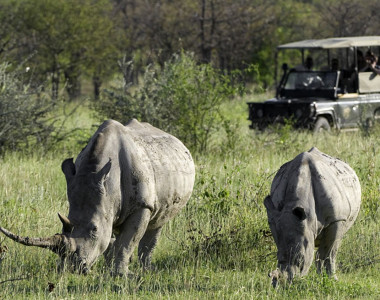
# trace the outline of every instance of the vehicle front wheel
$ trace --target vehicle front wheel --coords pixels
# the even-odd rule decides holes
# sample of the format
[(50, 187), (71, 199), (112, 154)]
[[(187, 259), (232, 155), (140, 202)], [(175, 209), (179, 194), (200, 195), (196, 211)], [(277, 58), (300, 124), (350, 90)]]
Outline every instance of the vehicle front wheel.
[(318, 117), (317, 121), (315, 123), (313, 131), (315, 133), (325, 132), (329, 132), (331, 131), (331, 127), (328, 121), (325, 117)]

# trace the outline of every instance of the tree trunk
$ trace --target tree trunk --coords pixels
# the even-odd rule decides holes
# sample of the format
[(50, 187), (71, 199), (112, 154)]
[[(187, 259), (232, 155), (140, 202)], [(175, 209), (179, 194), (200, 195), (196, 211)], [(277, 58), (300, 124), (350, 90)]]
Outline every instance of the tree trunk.
[(94, 75), (92, 80), (93, 82), (94, 94), (94, 98), (95, 100), (99, 100), (100, 94), (100, 90), (102, 82), (99, 76), (95, 75)]
[(79, 75), (78, 75), (76, 70), (69, 69), (65, 71), (66, 87), (67, 92), (69, 96), (69, 99), (72, 100), (80, 96), (81, 94), (81, 85), (79, 79)]
[(52, 75), (52, 98), (53, 100), (57, 100), (58, 99), (59, 87), (59, 76), (60, 78), (59, 68), (55, 65), (54, 64)]
[[(202, 0), (201, 5), (202, 5), (201, 10), (200, 26), (201, 48), (201, 56), (202, 62), (206, 63), (210, 63), (212, 58), (212, 49), (213, 37), (215, 29), (215, 14), (214, 1), (210, 0), (211, 16), (209, 21), (207, 15), (206, 11), (207, 9), (207, 5), (206, 1), (208, 0)], [(207, 37), (207, 28), (206, 24), (207, 22), (211, 22), (209, 31), (208, 33), (209, 37)]]

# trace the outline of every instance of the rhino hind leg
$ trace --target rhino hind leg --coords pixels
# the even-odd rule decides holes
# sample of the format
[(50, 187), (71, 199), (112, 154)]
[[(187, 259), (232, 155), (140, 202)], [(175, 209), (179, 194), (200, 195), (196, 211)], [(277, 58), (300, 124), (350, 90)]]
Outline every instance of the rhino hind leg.
[(145, 269), (147, 269), (151, 268), (151, 259), (152, 253), (156, 245), (161, 233), (162, 227), (154, 229), (151, 230), (147, 230), (140, 242), (139, 244), (138, 251), (138, 256), (140, 261)]
[(336, 272), (336, 259), (337, 253), (341, 243), (342, 238), (348, 228), (345, 226), (344, 222), (337, 222), (332, 224), (327, 228), (325, 230), (324, 237), (321, 241), (316, 254), (316, 260), (317, 272), (321, 273), (325, 270), (328, 275), (336, 279), (337, 279)]
[[(123, 224), (119, 234), (111, 246), (111, 250), (113, 254), (113, 269), (114, 267), (113, 275), (128, 275), (128, 266), (134, 250), (137, 246), (144, 235), (148, 225), (151, 215), (151, 211), (147, 208), (140, 208), (135, 211)], [(110, 261), (110, 257), (108, 257), (108, 264)]]

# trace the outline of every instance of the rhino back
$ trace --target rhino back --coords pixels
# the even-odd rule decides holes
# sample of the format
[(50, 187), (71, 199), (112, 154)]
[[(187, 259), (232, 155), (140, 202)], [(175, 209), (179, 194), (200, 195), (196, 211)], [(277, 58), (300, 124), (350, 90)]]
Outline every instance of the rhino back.
[(272, 201), (276, 208), (280, 210), (286, 206), (294, 207), (296, 205), (300, 205), (308, 209), (311, 216), (315, 215), (318, 221), (324, 226), (333, 222), (342, 220), (353, 221), (357, 216), (360, 206), (361, 191), (359, 181), (355, 173), (347, 164), (340, 160), (329, 156), (321, 152), (315, 148), (312, 149), (299, 155), (293, 160), (283, 165), (274, 178), (271, 189), (271, 195)]
[[(90, 168), (98, 170), (111, 158), (112, 166), (107, 186), (107, 191), (110, 195), (110, 200), (113, 204), (115, 225), (122, 223), (137, 207), (146, 207), (152, 210), (152, 217), (151, 226), (160, 226), (177, 213), (186, 203), (190, 197), (194, 185), (195, 169), (193, 160), (189, 151), (177, 138), (154, 127), (147, 123), (141, 123), (133, 119), (124, 126), (118, 122), (110, 120), (103, 123), (93, 137), (86, 148), (81, 152), (76, 161), (76, 168), (87, 172)], [(96, 165), (89, 168), (90, 164)]]
[[(179, 211), (187, 202), (192, 192), (195, 178), (195, 168), (193, 160), (189, 151), (177, 138), (146, 123), (141, 123), (133, 119), (125, 127), (130, 138), (125, 141), (129, 146), (134, 148), (132, 163), (136, 178), (140, 181), (138, 194), (144, 194), (143, 198), (144, 204), (152, 209), (153, 213), (150, 227), (160, 226), (179, 212)], [(124, 149), (128, 149), (127, 145)]]

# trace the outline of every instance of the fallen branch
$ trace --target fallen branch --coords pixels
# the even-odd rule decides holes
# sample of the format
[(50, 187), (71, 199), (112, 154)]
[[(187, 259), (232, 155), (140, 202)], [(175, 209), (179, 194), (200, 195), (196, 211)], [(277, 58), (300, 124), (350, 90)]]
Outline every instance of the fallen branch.
[(28, 279), (31, 277), (29, 276), (24, 276), (26, 277), (14, 278), (2, 281), (0, 281), (0, 285), (1, 284), (8, 282), (17, 281)]

